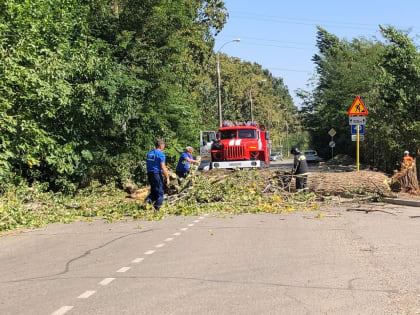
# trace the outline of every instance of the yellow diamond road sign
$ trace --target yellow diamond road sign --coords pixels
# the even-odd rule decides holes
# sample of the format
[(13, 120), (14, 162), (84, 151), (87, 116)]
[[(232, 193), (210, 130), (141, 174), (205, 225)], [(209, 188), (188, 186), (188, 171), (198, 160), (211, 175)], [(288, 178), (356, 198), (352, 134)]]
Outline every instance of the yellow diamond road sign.
[(335, 129), (331, 128), (328, 133), (331, 137), (333, 137), (337, 134), (336, 133)]

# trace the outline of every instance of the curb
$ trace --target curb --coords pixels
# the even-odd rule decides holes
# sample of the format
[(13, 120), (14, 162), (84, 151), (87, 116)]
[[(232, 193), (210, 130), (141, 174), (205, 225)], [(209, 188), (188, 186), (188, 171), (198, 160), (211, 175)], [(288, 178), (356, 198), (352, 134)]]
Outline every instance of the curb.
[(403, 199), (389, 198), (382, 198), (382, 201), (387, 203), (399, 205), (415, 207), (420, 207), (420, 201), (410, 200)]

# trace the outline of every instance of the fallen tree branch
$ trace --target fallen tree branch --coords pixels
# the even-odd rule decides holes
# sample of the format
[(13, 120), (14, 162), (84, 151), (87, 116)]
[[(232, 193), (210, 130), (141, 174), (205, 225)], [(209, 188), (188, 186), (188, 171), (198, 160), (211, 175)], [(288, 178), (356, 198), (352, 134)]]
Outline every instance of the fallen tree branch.
[(349, 208), (345, 210), (348, 211), (358, 211), (367, 213), (372, 212), (381, 212), (389, 214), (396, 216), (398, 216), (394, 213), (383, 210), (377, 209), (355, 208)]

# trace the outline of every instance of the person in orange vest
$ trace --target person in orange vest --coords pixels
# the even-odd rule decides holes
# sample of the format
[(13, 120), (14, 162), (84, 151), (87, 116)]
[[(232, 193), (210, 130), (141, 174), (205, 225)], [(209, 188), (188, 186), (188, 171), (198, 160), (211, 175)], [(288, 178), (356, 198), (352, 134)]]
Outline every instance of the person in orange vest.
[(414, 160), (413, 157), (412, 158), (409, 154), (409, 151), (404, 151), (403, 163), (404, 162), (408, 161), (412, 161)]

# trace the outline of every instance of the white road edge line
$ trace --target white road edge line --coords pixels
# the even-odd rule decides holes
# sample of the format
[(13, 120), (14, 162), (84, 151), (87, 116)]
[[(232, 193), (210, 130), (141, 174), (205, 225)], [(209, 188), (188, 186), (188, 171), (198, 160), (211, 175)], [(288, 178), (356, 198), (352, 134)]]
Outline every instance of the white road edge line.
[(162, 243), (159, 244), (154, 247), (159, 248), (163, 247), (167, 244)]
[(132, 263), (139, 263), (145, 259), (143, 258), (137, 258), (133, 260)]
[(71, 310), (74, 306), (64, 306), (60, 308), (51, 314), (52, 315), (62, 315), (66, 313)]
[(86, 291), (77, 297), (80, 299), (86, 299), (90, 297), (91, 296), (97, 292), (93, 290), (89, 290), (87, 291)]
[(206, 217), (210, 215), (207, 213), (203, 215)]
[(116, 271), (119, 273), (123, 273), (129, 270), (130, 269), (132, 268), (130, 267), (123, 267), (118, 270)]
[(201, 221), (197, 220), (192, 221), (195, 223), (199, 223)]
[(187, 228), (182, 228), (179, 230), (183, 231), (187, 231), (189, 229)]
[(202, 217), (199, 217), (200, 220), (204, 219), (204, 217), (200, 216)]
[(99, 283), (100, 285), (105, 286), (112, 282), (112, 281), (116, 279), (114, 278), (105, 278), (100, 282)]
[(156, 250), (150, 250), (148, 251), (147, 251), (143, 254), (147, 255), (150, 255), (156, 252), (154, 251)]
[(173, 240), (175, 238), (168, 238), (164, 240), (165, 242), (169, 242)]
[(177, 236), (181, 235), (181, 233), (177, 232), (172, 235)]

